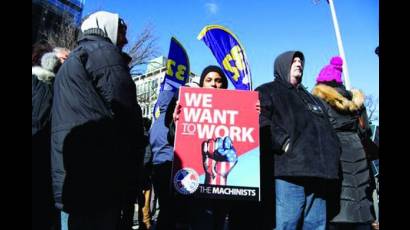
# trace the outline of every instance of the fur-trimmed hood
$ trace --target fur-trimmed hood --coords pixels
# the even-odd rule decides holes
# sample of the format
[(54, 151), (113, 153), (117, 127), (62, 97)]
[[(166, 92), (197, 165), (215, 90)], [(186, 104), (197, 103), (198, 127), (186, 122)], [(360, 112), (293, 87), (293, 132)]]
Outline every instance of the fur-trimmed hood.
[(352, 95), (352, 99), (350, 100), (341, 94), (333, 87), (326, 85), (322, 84), (318, 84), (312, 89), (312, 94), (324, 100), (331, 106), (336, 109), (340, 111), (348, 111), (353, 112), (358, 110), (364, 105), (365, 96), (360, 90), (354, 89), (350, 90)]
[(54, 52), (48, 52), (43, 55), (41, 59), (41, 66), (33, 66), (32, 69), (32, 75), (35, 75), (41, 81), (46, 83), (51, 84), (51, 82), (54, 78), (57, 71), (61, 65), (61, 63)]
[(32, 69), (32, 75), (34, 75), (41, 81), (46, 83), (51, 84), (51, 81), (54, 79), (55, 75), (54, 73), (46, 69), (41, 67), (42, 66), (33, 66)]

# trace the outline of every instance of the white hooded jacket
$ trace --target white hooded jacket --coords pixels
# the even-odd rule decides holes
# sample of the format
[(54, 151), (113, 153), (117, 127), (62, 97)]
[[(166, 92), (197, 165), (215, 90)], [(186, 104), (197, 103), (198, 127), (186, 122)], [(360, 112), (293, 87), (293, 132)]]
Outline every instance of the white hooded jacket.
[(97, 12), (92, 14), (86, 19), (84, 21), (81, 26), (81, 30), (83, 33), (88, 30), (91, 29), (98, 28), (104, 31), (106, 37), (109, 38), (114, 45), (117, 45), (118, 24), (119, 20), (119, 15), (117, 14), (104, 11), (99, 11)]

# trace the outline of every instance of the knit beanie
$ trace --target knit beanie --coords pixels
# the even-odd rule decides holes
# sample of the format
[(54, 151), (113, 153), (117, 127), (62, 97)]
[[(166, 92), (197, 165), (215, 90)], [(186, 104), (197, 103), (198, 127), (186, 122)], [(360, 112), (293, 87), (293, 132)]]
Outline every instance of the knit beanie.
[(330, 64), (323, 67), (318, 76), (316, 80), (317, 83), (321, 83), (334, 81), (338, 83), (343, 83), (342, 80), (342, 68), (343, 62), (342, 58), (338, 56), (331, 57)]

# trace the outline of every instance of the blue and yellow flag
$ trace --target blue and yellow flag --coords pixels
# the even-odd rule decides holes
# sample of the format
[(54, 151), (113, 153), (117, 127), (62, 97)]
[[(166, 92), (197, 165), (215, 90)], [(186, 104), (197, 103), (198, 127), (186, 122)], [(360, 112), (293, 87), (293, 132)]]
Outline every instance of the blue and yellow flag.
[(170, 46), (167, 63), (166, 65), (167, 69), (164, 79), (160, 86), (160, 92), (164, 90), (171, 90), (176, 92), (179, 87), (187, 82), (189, 78), (190, 68), (188, 55), (182, 45), (177, 41), (175, 37), (172, 36)]
[[(167, 70), (165, 74), (164, 78), (160, 85), (160, 89), (159, 94), (160, 96), (162, 91), (172, 91), (176, 93), (179, 87), (184, 85), (189, 79), (190, 68), (189, 59), (187, 54), (184, 48), (178, 40), (174, 36), (171, 39), (170, 45), (167, 62), (166, 64)], [(159, 109), (156, 103), (153, 110), (154, 119), (158, 118), (159, 114)]]
[(198, 40), (203, 40), (210, 49), (227, 76), (233, 84), (236, 89), (247, 90), (252, 90), (251, 81), (251, 73), (243, 47), (235, 35), (225, 27), (218, 25), (209, 25), (204, 27), (201, 31), (198, 36)]

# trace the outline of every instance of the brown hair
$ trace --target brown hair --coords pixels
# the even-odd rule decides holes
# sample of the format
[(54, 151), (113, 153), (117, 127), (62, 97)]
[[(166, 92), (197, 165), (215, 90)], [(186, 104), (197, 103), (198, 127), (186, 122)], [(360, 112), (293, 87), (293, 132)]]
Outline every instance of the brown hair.
[(46, 41), (44, 40), (40, 40), (32, 45), (32, 66), (39, 65), (41, 65), (41, 58), (43, 55), (44, 54), (48, 52), (52, 52), (53, 50), (52, 46)]

